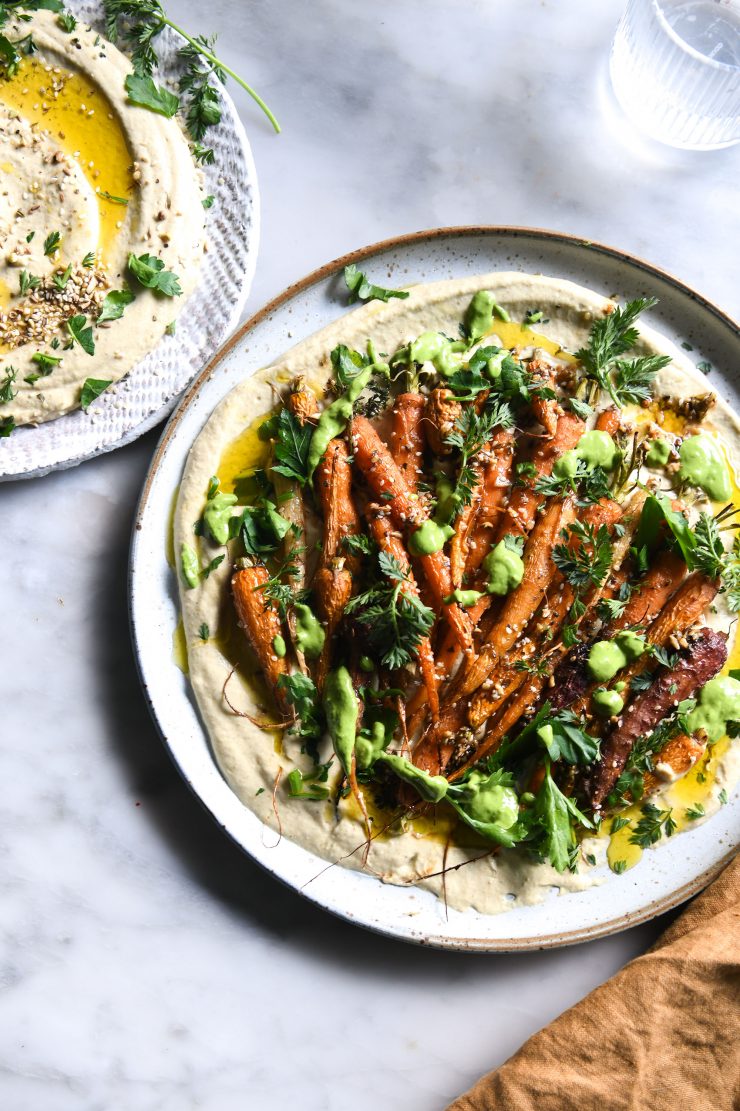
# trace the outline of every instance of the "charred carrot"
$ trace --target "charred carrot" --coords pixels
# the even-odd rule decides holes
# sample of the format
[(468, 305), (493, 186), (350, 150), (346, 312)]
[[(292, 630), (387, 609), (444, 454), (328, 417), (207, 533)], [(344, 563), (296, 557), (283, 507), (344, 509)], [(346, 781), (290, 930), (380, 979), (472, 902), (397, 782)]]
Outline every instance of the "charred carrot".
[(339, 626), (346, 606), (352, 594), (353, 579), (342, 558), (336, 558), (330, 566), (323, 566), (318, 569), (314, 577), (313, 584), (319, 616), (324, 626), (326, 635), (323, 648), (316, 667), (316, 684), (319, 691), (323, 691), (324, 683), (329, 670), (332, 650), (332, 640)]
[(391, 454), (404, 477), (410, 491), (415, 492), (423, 470), (424, 435), (423, 422), (426, 400), (423, 395), (416, 393), (402, 393), (396, 399), (393, 410), (393, 420), (391, 434)]
[(283, 634), (278, 608), (272, 600), (266, 597), (262, 589), (270, 577), (264, 565), (256, 564), (236, 571), (231, 580), (232, 595), (239, 624), (256, 656), (270, 690), (283, 716), (292, 717), (292, 711), (278, 682), (279, 678), (289, 672), (286, 659), (277, 655), (274, 645), (275, 639)]
[[(351, 425), (351, 438), (355, 463), (376, 495), (384, 499), (389, 513), (400, 527), (405, 529), (420, 525), (429, 517), (417, 496), (409, 491), (404, 478), (387, 448), (369, 421), (361, 416), (355, 416)], [(458, 643), (467, 650), (472, 644), (472, 627), (468, 617), (457, 604), (443, 602), (452, 591), (449, 561), (441, 550), (431, 554), (419, 556), (419, 562), (437, 608), (455, 631)]]
[[(387, 514), (378, 506), (368, 506), (368, 519), (370, 530), (379, 549), (393, 556), (407, 577), (402, 587), (404, 591), (412, 592), (418, 596), (418, 588), (414, 578), (409, 559), (400, 536), (393, 530)], [(432, 718), (436, 720), (439, 713), (439, 700), (434, 657), (429, 637), (423, 637), (417, 646), (416, 652)]]
[(327, 567), (336, 557), (345, 556), (347, 569), (354, 573), (358, 564), (357, 558), (350, 553), (343, 550), (342, 543), (345, 537), (358, 534), (361, 530), (360, 520), (352, 496), (352, 475), (347, 446), (343, 440), (333, 439), (329, 444), (316, 470), (316, 486), (323, 515), (323, 530), (321, 564)]
[[(697, 762), (704, 752), (707, 745), (694, 735), (681, 733), (668, 741), (662, 749), (652, 757), (652, 763), (655, 770), (646, 772), (643, 778), (643, 791), (647, 795), (657, 790), (668, 781), (684, 776)], [(658, 770), (661, 766), (665, 766), (669, 771), (668, 777), (662, 776)]]
[(426, 401), (425, 412), (425, 430), (427, 439), (433, 452), (440, 457), (452, 454), (452, 447), (447, 442), (447, 438), (453, 430), (458, 419), (462, 415), (463, 408), (460, 402), (455, 399), (450, 388), (436, 388), (431, 391)]
[(531, 408), (536, 419), (543, 427), (548, 438), (552, 439), (557, 433), (558, 422), (562, 410), (556, 398), (543, 396), (537, 391), (536, 387), (547, 392), (552, 392), (554, 384), (554, 374), (553, 367), (543, 360), (536, 357), (529, 361), (529, 371), (532, 376), (534, 389), (531, 399)]
[(566, 412), (559, 417), (556, 432), (552, 439), (539, 442), (532, 455), (531, 462), (535, 469), (535, 475), (518, 480), (520, 483), (513, 488), (509, 502), (502, 516), (497, 538), (501, 539), (505, 534), (523, 535), (530, 531), (534, 523), (537, 509), (544, 501), (544, 496), (535, 492), (534, 487), (538, 478), (549, 476), (552, 472), (555, 463), (560, 456), (575, 446), (585, 430), (584, 422), (571, 413)]

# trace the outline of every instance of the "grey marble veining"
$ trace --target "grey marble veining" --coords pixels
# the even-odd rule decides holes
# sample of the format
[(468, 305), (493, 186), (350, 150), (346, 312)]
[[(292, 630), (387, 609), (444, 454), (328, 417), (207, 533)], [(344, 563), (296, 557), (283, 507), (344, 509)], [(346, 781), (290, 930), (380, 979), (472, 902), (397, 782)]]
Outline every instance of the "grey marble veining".
[[(524, 1039), (650, 944), (663, 922), (570, 950), (509, 957), (462, 956), (418, 950), (365, 934), (322, 913), (263, 874), (220, 833), (175, 773), (147, 717), (130, 650), (126, 612), (127, 549), (134, 507), (156, 439), (151, 433), (137, 444), (69, 472), (0, 489), (3, 636), (0, 838), (0, 1106), (11, 1111), (176, 1111), (288, 1111), (436, 1111), (482, 1072), (504, 1060)], [(736, 316), (740, 314), (737, 272), (739, 151), (683, 155), (627, 138), (609, 114), (603, 83), (605, 59), (621, 1), (387, 0), (364, 6), (341, 0), (257, 2), (177, 0), (168, 7), (197, 31), (221, 30), (224, 54), (255, 84), (280, 117), (284, 132), (276, 139), (243, 94), (236, 96), (255, 151), (263, 199), (262, 251), (248, 312), (327, 259), (382, 237), (441, 224), (507, 223), (549, 227), (624, 247), (676, 273)]]

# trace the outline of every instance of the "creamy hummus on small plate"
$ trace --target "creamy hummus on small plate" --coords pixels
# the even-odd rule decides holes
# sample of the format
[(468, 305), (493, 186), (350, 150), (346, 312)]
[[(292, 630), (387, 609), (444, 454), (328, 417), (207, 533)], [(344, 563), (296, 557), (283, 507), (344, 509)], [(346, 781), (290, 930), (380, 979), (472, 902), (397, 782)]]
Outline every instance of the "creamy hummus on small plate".
[[(82, 405), (86, 380), (116, 382), (162, 339), (168, 326), (173, 326), (198, 280), (205, 247), (205, 192), (179, 122), (129, 103), (123, 84), (131, 64), (118, 49), (80, 22), (68, 32), (53, 11), (37, 11), (26, 21), (11, 18), (2, 31), (11, 42), (30, 34), (36, 51), (23, 56), (14, 74), (0, 82), (0, 156), (3, 172), (0, 193), (0, 348), (6, 378), (12, 367), (7, 400), (0, 407), (0, 418), (12, 415), (17, 425), (34, 424), (56, 418)], [(176, 296), (143, 286), (129, 264), (130, 255), (160, 259), (164, 271), (177, 275)], [(71, 319), (73, 331), (86, 333), (82, 343), (69, 329)]]

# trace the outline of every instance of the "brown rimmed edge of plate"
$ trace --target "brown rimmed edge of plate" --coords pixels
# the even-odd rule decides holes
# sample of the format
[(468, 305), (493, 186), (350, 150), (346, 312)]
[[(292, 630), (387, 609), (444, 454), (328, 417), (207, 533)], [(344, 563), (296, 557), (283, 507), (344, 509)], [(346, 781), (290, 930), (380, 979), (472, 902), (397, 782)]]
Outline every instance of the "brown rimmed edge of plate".
[[(347, 265), (356, 264), (381, 253), (424, 241), (486, 236), (543, 239), (594, 251), (630, 265), (669, 284), (707, 311), (740, 338), (740, 325), (714, 303), (668, 272), (629, 252), (572, 234), (537, 228), (501, 225), (462, 225), (423, 230), (389, 238), (350, 252), (323, 265), (289, 286), (244, 322), (217, 352), (184, 393), (166, 425), (150, 463), (135, 514), (133, 535), (141, 529), (150, 489), (161, 459), (178, 427), (181, 416), (195, 398), (203, 385), (217, 370), (220, 363), (243, 338), (267, 317), (304, 290), (338, 273)], [(524, 952), (563, 947), (605, 937), (644, 923), (681, 905), (709, 885), (735, 856), (739, 848), (733, 847), (713, 866), (670, 894), (651, 903), (641, 911), (622, 915), (602, 924), (532, 939), (450, 938), (444, 935), (408, 936), (404, 938), (379, 926), (367, 928), (390, 937), (427, 947), (464, 952)], [(167, 746), (175, 764), (195, 796), (224, 831), (243, 851), (247, 851), (203, 801)], [(140, 672), (144, 693), (157, 729), (162, 734), (156, 714)], [(323, 907), (349, 922), (359, 925), (350, 913)], [(132, 639), (136, 645), (132, 612), (129, 604)], [(298, 889), (299, 894), (313, 902), (310, 895)]]

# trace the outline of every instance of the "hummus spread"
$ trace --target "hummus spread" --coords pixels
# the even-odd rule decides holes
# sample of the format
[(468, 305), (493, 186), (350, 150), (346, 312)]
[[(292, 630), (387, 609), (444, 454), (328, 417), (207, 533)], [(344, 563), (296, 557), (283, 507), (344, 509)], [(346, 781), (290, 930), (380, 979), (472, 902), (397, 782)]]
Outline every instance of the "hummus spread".
[[(313, 763), (291, 736), (269, 728), (270, 701), (256, 676), (258, 666), (230, 612), (229, 584), (234, 564), (228, 550), (193, 532), (202, 516), (211, 476), (218, 476), (222, 495), (240, 491), (240, 480), (268, 461), (256, 428), (274, 408), (276, 393), (298, 376), (322, 399), (330, 375), (329, 352), (340, 343), (362, 351), (370, 337), (377, 351), (391, 353), (425, 333), (436, 332), (454, 338), (474, 293), (489, 290), (510, 319), (496, 320), (484, 342), (517, 349), (523, 358), (534, 348), (545, 350), (556, 364), (586, 344), (592, 322), (615, 305), (599, 295), (567, 281), (517, 273), (492, 274), (413, 287), (407, 300), (366, 304), (300, 343), (271, 366), (249, 377), (220, 403), (192, 446), (179, 492), (174, 523), (174, 551), (194, 545), (200, 567), (224, 551), (227, 557), (191, 590), (178, 575), (190, 681), (220, 769), (240, 800), (277, 831), (274, 805), (278, 807), (283, 835), (327, 860), (353, 868), (363, 868), (364, 821), (351, 795), (339, 801), (290, 797), (286, 779), (296, 767), (309, 776)], [(536, 863), (521, 848), (495, 852), (463, 826), (455, 826), (455, 815), (443, 804), (421, 820), (408, 816), (393, 822), (393, 812), (373, 811), (374, 829), (388, 828), (373, 840), (368, 862), (371, 872), (390, 884), (414, 884), (443, 895), (442, 869), (447, 867), (445, 896), (451, 906), (491, 913), (543, 900), (551, 890), (574, 891), (604, 881), (606, 858), (629, 867), (640, 851), (628, 840), (629, 826), (609, 838), (608, 819), (602, 834), (587, 836), (581, 843), (577, 871), (556, 871), (549, 863)], [(711, 815), (724, 801), (740, 773), (739, 745), (726, 739), (714, 745), (694, 770), (675, 784), (663, 775), (664, 785), (650, 799), (658, 807), (672, 807), (679, 828), (695, 825)], [(656, 428), (678, 429), (680, 402), (707, 393), (706, 379), (677, 347), (648, 327), (640, 326), (639, 353), (671, 356), (653, 384), (655, 397), (669, 397), (674, 408), (632, 407), (627, 415), (636, 422), (654, 421)], [(702, 432), (715, 437), (733, 475), (740, 427), (737, 417), (719, 397), (702, 422)], [(724, 673), (733, 665), (734, 626), (720, 593), (703, 622), (730, 634), (730, 655)], [(325, 786), (331, 789), (343, 775), (339, 760), (334, 760)], [(330, 759), (331, 746), (324, 737), (318, 758)], [(537, 324), (521, 324), (535, 307), (539, 312)], [(699, 494), (692, 513), (707, 504)], [(643, 468), (641, 478), (647, 482), (651, 472)]]
[[(22, 56), (16, 72), (0, 79), (0, 244), (0, 386), (6, 385), (6, 398), (0, 405), (0, 421), (12, 417), (17, 425), (47, 421), (81, 406), (85, 381), (115, 383), (163, 338), (198, 281), (198, 270), (205, 248), (203, 199), (199, 176), (179, 122), (127, 102), (124, 82), (132, 66), (118, 49), (81, 23), (67, 33), (56, 14), (42, 9), (25, 20), (10, 19), (1, 32), (12, 42), (31, 35), (36, 52)], [(181, 293), (172, 297), (141, 284), (128, 264), (131, 255), (160, 259), (163, 271), (176, 275)]]

